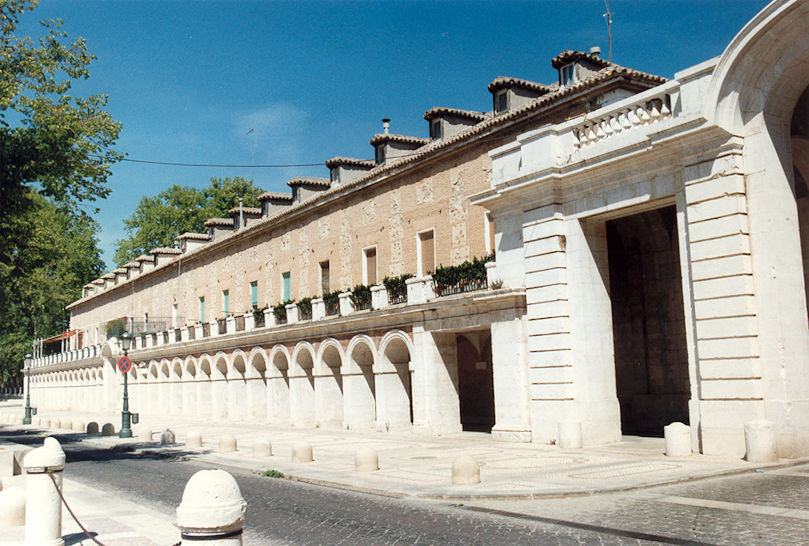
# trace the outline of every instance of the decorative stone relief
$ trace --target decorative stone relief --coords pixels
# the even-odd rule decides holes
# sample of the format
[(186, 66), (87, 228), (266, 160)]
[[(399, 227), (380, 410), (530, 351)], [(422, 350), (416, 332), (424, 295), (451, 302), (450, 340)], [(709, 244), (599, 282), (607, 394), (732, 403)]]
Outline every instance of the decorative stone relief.
[(422, 204), (430, 202), (433, 200), (433, 195), (432, 180), (425, 180), (424, 182), (416, 187), (416, 200), (417, 204)]
[(309, 286), (308, 282), (309, 278), (309, 270), (310, 256), (312, 252), (309, 245), (309, 238), (305, 230), (301, 230), (299, 237), (298, 257), (300, 261), (298, 271), (299, 269), (299, 276), (300, 286), (305, 293)]
[(286, 233), (280, 237), (280, 247), (282, 251), (288, 251), (290, 247), (291, 242), (290, 235), (289, 233)]
[(341, 261), (340, 266), (340, 287), (351, 287), (351, 251), (352, 247), (351, 228), (348, 217), (347, 212), (343, 209), (340, 213), (340, 257)]
[(404, 226), (399, 199), (398, 192), (391, 195), (391, 206), (389, 220), (389, 239), (391, 244), (390, 275), (397, 276), (404, 273), (404, 262), (402, 241), (404, 236)]
[(318, 231), (321, 238), (325, 238), (330, 236), (330, 225), (328, 220), (318, 219), (317, 223), (318, 227)]
[(464, 179), (462, 173), (458, 172), (453, 172), (451, 179), (449, 211), (451, 230), (451, 248), (450, 259), (453, 264), (458, 264), (469, 258), (469, 253), (467, 241), (466, 225), (466, 221), (468, 214), (468, 202), (465, 198), (464, 187)]
[(372, 199), (363, 204), (362, 210), (364, 219), (366, 223), (370, 223), (376, 219), (376, 201)]

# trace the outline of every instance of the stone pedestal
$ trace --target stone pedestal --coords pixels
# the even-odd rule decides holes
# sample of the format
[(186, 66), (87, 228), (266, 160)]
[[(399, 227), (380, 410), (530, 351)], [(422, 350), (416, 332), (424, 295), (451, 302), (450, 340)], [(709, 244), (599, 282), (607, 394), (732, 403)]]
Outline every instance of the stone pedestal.
[(286, 312), (287, 318), (287, 324), (296, 324), (299, 320), (299, 310), (297, 304), (289, 304), (285, 305)]
[(371, 287), (371, 299), (372, 309), (381, 309), (389, 306), (389, 300), (387, 290), (384, 285), (376, 285)]
[(675, 422), (664, 427), (665, 444), (666, 456), (679, 457), (686, 457), (692, 455), (691, 442), (691, 430), (689, 426), (679, 422)]
[(351, 298), (351, 293), (349, 292), (339, 293), (339, 311), (341, 316), (346, 316), (352, 314), (354, 311), (354, 304)]
[(776, 438), (774, 425), (772, 422), (764, 420), (755, 420), (744, 424), (746, 455), (745, 459), (749, 462), (773, 462), (778, 460), (776, 449)]
[(435, 293), (434, 284), (432, 276), (428, 275), (427, 276), (410, 278), (405, 281), (407, 288), (407, 298), (408, 304), (412, 304), (425, 303), (430, 300), (435, 298)]
[(311, 301), (312, 309), (312, 320), (314, 321), (323, 319), (326, 315), (326, 309), (324, 300), (321, 298), (316, 298)]

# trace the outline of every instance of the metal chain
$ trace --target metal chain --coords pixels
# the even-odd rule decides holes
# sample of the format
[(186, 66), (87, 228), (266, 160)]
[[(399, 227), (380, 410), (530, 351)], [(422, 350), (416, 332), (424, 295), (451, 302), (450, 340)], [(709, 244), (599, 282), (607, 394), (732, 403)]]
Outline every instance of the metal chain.
[(107, 546), (95, 538), (82, 524), (78, 519), (66, 501), (63, 495), (61, 490), (58, 485), (54, 476), (53, 472), (48, 471), (47, 473), (50, 477), (64, 505), (76, 523), (81, 529), (87, 537), (94, 541), (94, 542), (100, 546)]

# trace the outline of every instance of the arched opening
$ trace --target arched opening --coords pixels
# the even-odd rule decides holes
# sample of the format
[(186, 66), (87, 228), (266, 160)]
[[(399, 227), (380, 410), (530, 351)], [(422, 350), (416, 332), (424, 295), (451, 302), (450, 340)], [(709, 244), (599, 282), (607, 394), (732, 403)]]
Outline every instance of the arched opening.
[(169, 392), (170, 400), (170, 406), (173, 413), (182, 414), (183, 410), (183, 387), (182, 383), (183, 373), (183, 368), (182, 361), (176, 358), (172, 363), (170, 386)]
[(270, 398), (269, 407), (270, 422), (274, 424), (283, 425), (288, 425), (290, 422), (290, 392), (289, 361), (288, 356), (283, 347), (279, 346), (274, 351), (271, 358), (272, 364), (272, 373), (269, 382), (268, 390)]
[(376, 393), (373, 367), (375, 362), (374, 351), (369, 338), (355, 338), (349, 347), (348, 358), (343, 368), (344, 404), (344, 424), (346, 429), (357, 430), (366, 430), (374, 428), (376, 421)]
[(228, 399), (227, 378), (228, 374), (227, 363), (227, 357), (223, 354), (218, 354), (215, 358), (215, 363), (212, 375), (212, 418), (216, 420), (227, 420), (229, 400)]
[(204, 418), (210, 418), (213, 414), (212, 409), (213, 387), (211, 362), (207, 354), (199, 359), (199, 372), (197, 376), (197, 415)]
[(338, 343), (334, 341), (327, 341), (321, 347), (321, 353), (318, 371), (315, 381), (316, 411), (316, 421), (319, 426), (325, 428), (341, 428), (343, 423), (343, 389), (341, 372), (342, 358)]
[(461, 423), (463, 430), (468, 431), (490, 432), (495, 422), (493, 378), (491, 348), (488, 332), (476, 332), (457, 336), (458, 389)]
[(229, 403), (228, 410), (228, 418), (232, 421), (236, 420), (241, 421), (246, 420), (245, 409), (244, 404), (247, 398), (246, 371), (246, 364), (244, 355), (240, 350), (232, 356), (232, 363), (227, 382), (228, 396)]
[(804, 291), (807, 301), (809, 301), (809, 253), (809, 185), (809, 134), (809, 87), (807, 87), (801, 95), (792, 114), (790, 126), (790, 141), (793, 167), (794, 191), (797, 207), (804, 280)]
[(294, 358), (294, 369), (290, 379), (291, 425), (298, 427), (313, 427), (315, 423), (315, 414), (314, 377), (313, 373), (314, 361), (311, 347), (305, 344), (297, 347)]
[(410, 350), (403, 334), (391, 338), (381, 346), (382, 352), (376, 377), (377, 395), (377, 423), (379, 427), (388, 430), (406, 430), (411, 427), (413, 420), (412, 392), (410, 364), (411, 358)]
[(251, 356), (247, 376), (247, 394), (248, 406), (252, 419), (259, 422), (266, 422), (268, 418), (268, 396), (269, 394), (267, 386), (267, 365), (265, 356), (262, 350), (254, 350)]

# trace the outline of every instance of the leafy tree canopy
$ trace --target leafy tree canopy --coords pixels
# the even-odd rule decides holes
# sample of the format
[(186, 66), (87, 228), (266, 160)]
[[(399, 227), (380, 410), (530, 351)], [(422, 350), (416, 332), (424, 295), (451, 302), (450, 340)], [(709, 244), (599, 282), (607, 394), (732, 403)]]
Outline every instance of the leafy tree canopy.
[(107, 99), (104, 95), (77, 97), (69, 95), (74, 82), (89, 78), (88, 65), (96, 58), (88, 52), (83, 38), (70, 40), (61, 29), (61, 20), (42, 21), (42, 33), (36, 38), (16, 34), (20, 19), (37, 6), (37, 0), (0, 0), (0, 297), (4, 298), (0, 311), (0, 382), (18, 373), (24, 353), (30, 351), (32, 339), (57, 333), (68, 325), (64, 305), (80, 296), (81, 286), (101, 273), (102, 267), (95, 235), (98, 226), (79, 208), (82, 204), (106, 196), (110, 165), (123, 157), (112, 149), (122, 127), (105, 110)]
[(259, 203), (256, 198), (263, 190), (255, 186), (252, 181), (239, 177), (219, 179), (215, 177), (210, 179), (210, 185), (204, 189), (175, 185), (153, 197), (143, 197), (132, 214), (124, 220), (127, 237), (119, 241), (113, 259), (119, 266), (155, 248), (171, 246), (178, 236), (186, 232), (205, 232), (204, 222), (209, 218), (226, 216), (228, 211), (237, 205), (242, 197), (244, 207), (258, 207)]

